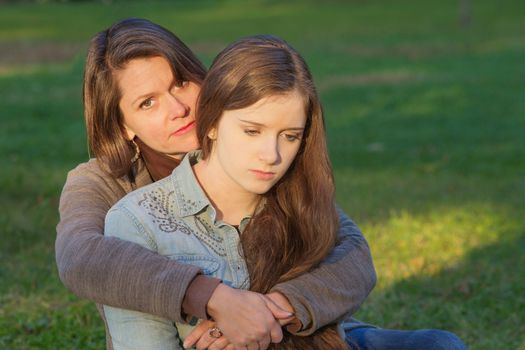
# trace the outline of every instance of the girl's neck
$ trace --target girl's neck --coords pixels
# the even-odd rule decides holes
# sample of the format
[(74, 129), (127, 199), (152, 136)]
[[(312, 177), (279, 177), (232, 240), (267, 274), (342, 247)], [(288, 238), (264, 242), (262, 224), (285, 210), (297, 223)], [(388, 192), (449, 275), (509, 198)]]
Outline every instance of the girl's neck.
[(201, 160), (193, 166), (194, 173), (199, 183), (210, 201), (216, 210), (217, 215), (216, 219), (232, 225), (239, 225), (241, 220), (245, 217), (253, 214), (260, 199), (260, 195), (245, 191), (232, 181), (227, 175), (210, 165), (209, 160)]

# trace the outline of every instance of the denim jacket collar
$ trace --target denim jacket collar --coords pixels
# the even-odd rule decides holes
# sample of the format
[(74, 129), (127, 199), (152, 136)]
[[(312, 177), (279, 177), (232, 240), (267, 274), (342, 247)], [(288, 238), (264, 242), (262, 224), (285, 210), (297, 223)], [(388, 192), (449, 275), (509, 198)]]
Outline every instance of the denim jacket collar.
[[(175, 197), (177, 202), (178, 213), (181, 217), (185, 217), (195, 215), (207, 209), (209, 217), (215, 222), (216, 217), (216, 211), (203, 190), (196, 177), (191, 166), (199, 162), (202, 157), (202, 153), (200, 149), (187, 153), (177, 168), (173, 172), (171, 176), (171, 180), (176, 193)], [(241, 220), (239, 229), (242, 232), (248, 223), (252, 215), (248, 215)], [(255, 211), (258, 212), (262, 206)]]
[(201, 151), (199, 150), (188, 152), (178, 167), (173, 172), (171, 176), (171, 180), (176, 193), (175, 200), (176, 198), (179, 215), (183, 217), (194, 215), (200, 212), (208, 206), (215, 211), (209, 200), (200, 185), (193, 172), (192, 165), (196, 164), (201, 158)]

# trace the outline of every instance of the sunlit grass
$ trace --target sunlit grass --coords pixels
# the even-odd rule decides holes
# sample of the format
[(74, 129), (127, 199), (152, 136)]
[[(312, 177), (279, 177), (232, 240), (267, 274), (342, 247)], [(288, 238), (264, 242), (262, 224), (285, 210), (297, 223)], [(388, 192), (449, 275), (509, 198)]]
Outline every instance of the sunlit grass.
[[(359, 224), (369, 241), (378, 273), (378, 286), (356, 316), (366, 321), (386, 327), (413, 328), (437, 327), (452, 330), (466, 340), (470, 349), (525, 349), (524, 247), (525, 243), (525, 140), (525, 81), (525, 35), (522, 18), (525, 3), (517, 1), (475, 2), (472, 25), (464, 30), (457, 22), (457, 0), (431, 4), (411, 0), (370, 2), (258, 1), (248, 3), (232, 0), (142, 3), (114, 1), (111, 5), (95, 2), (2, 5), (0, 13), (0, 152), (3, 162), (0, 172), (0, 225), (2, 232), (0, 255), (0, 349), (99, 349), (104, 347), (103, 327), (93, 304), (75, 297), (59, 283), (54, 260), (54, 241), (59, 195), (68, 170), (88, 158), (81, 103), (83, 51), (89, 37), (115, 20), (130, 16), (147, 17), (175, 31), (208, 64), (221, 47), (242, 35), (272, 33), (284, 37), (304, 55), (310, 65), (325, 108), (330, 151), (334, 167), (339, 205)], [(49, 51), (47, 46), (71, 48), (41, 63), (38, 56)], [(31, 58), (27, 58), (27, 45), (34, 45)]]

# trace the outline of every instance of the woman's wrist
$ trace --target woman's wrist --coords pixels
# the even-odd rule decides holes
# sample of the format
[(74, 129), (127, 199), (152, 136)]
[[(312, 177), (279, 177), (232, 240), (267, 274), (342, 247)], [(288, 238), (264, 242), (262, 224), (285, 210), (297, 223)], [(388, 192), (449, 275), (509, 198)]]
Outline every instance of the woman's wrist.
[(182, 304), (182, 310), (185, 315), (193, 316), (202, 319), (208, 319), (209, 317), (207, 310), (207, 305), (216, 288), (221, 284), (221, 280), (216, 278), (202, 275), (197, 275), (188, 286)]

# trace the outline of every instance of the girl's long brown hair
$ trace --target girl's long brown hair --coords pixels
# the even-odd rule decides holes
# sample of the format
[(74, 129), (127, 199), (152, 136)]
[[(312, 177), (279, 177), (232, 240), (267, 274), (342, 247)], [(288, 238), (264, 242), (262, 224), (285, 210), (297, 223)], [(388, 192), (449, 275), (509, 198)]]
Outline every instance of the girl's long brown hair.
[[(303, 97), (307, 120), (299, 152), (287, 173), (263, 198), (264, 205), (253, 217), (241, 237), (241, 244), (250, 275), (251, 290), (262, 293), (268, 293), (272, 287), (278, 283), (292, 279), (310, 270), (320, 263), (334, 247), (338, 225), (338, 217), (335, 206), (335, 193), (334, 182), (326, 144), (323, 115), (321, 105), (308, 68), (301, 56), (283, 40), (270, 36), (256, 36), (239, 40), (222, 51), (215, 59), (203, 84), (197, 110), (197, 133), (205, 159), (209, 156), (214, 142), (208, 138), (209, 132), (216, 127), (224, 111), (247, 107), (268, 96), (283, 95), (296, 91)], [(273, 349), (347, 349), (348, 347), (337, 331), (335, 325), (329, 325), (308, 336), (296, 336), (285, 332), (285, 339), (279, 344), (273, 344)]]

